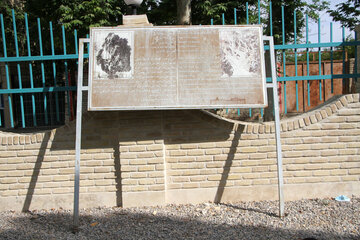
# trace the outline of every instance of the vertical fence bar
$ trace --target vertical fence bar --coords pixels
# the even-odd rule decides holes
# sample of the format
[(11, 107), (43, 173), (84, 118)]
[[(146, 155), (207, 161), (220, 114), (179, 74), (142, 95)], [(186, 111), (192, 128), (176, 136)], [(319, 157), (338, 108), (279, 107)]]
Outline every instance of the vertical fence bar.
[[(50, 34), (51, 46), (52, 56), (55, 56), (54, 44), (53, 31), (52, 23), (50, 20), (49, 24), (50, 30)], [(59, 105), (58, 94), (59, 93), (55, 92), (56, 116), (57, 122), (60, 122), (59, 109)], [(55, 87), (57, 86), (56, 73), (56, 65), (55, 61), (52, 61), (53, 71), (53, 83)]]
[[(294, 43), (297, 44), (297, 32), (296, 21), (297, 19), (296, 14), (296, 10), (294, 10)], [(298, 67), (297, 50), (295, 47), (294, 51), (295, 63), (295, 76), (298, 76)], [(299, 111), (299, 104), (298, 87), (298, 81), (295, 81), (296, 89), (296, 111)]]
[[(321, 47), (319, 47), (318, 52), (319, 68), (319, 76), (323, 75), (322, 74), (322, 70), (321, 55)], [(321, 21), (319, 17), (318, 22), (318, 43), (321, 43)], [(320, 78), (319, 83), (319, 100), (322, 101), (322, 81)]]
[(237, 10), (238, 9), (234, 8), (234, 25), (237, 25)]
[(211, 25), (214, 25), (213, 19), (211, 19)]
[[(334, 78), (333, 77), (333, 47), (331, 47), (330, 50), (331, 66), (331, 93), (334, 93), (333, 82)], [(334, 23), (330, 22), (330, 41), (332, 44), (333, 40), (333, 24)]]
[[(65, 56), (67, 54), (66, 47), (65, 29), (63, 25), (62, 26), (62, 32), (63, 48), (63, 52)], [(65, 86), (67, 87), (69, 86), (68, 81), (69, 81), (68, 76), (68, 64), (67, 60), (64, 61), (65, 73)], [(70, 90), (68, 90), (67, 93), (68, 116), (70, 117), (71, 115), (70, 96)]]
[[(282, 18), (282, 44), (285, 45), (285, 28), (284, 11), (284, 5), (281, 6)], [(284, 90), (284, 109), (286, 115), (287, 113), (287, 105), (286, 88), (286, 81), (283, 82)], [(284, 48), (282, 51), (283, 61), (283, 76), (286, 77), (286, 56)]]
[[(343, 50), (342, 53), (342, 74), (345, 74), (345, 48), (343, 45), (342, 50)], [(345, 27), (342, 27), (342, 42), (345, 42)], [(343, 77), (342, 81), (343, 91), (345, 90), (345, 80)]]
[[(40, 20), (41, 19), (37, 18), (38, 30), (39, 38), (40, 56), (43, 56), (42, 40), (41, 27)], [(44, 107), (45, 123), (47, 126), (48, 122), (47, 103), (47, 97), (46, 93), (43, 93), (44, 97)], [(41, 61), (41, 65), (42, 81), (42, 86), (44, 87), (46, 86), (45, 81), (45, 74), (44, 63), (45, 62)]]
[[(3, 14), (0, 14), (1, 25), (2, 33), (3, 46), (4, 54), (5, 59), (7, 56), (6, 40), (5, 31), (4, 25)], [(12, 129), (14, 126), (13, 114), (12, 101), (11, 94), (8, 94), (9, 110), (10, 120)], [(10, 81), (8, 64), (9, 63), (5, 62), (5, 70), (7, 87), (8, 91), (10, 88)]]
[(261, 24), (261, 9), (260, 0), (258, 0), (258, 24)]
[[(358, 72), (358, 67), (357, 62), (358, 64), (358, 60), (357, 57), (358, 59), (357, 50), (357, 45), (355, 45), (355, 54), (354, 59), (355, 57), (355, 64), (354, 62), (355, 66), (354, 69), (354, 73), (357, 74)], [(356, 30), (355, 33), (355, 41), (358, 41), (358, 36)], [(358, 77), (355, 77), (355, 81), (354, 85), (356, 83), (358, 79), (356, 78)]]
[(75, 46), (75, 54), (78, 54), (78, 42), (77, 31), (75, 28), (74, 32)]
[(249, 24), (249, 15), (248, 2), (246, 2), (246, 24)]
[[(29, 31), (28, 22), (28, 17), (26, 12), (25, 14), (25, 23), (26, 31), (27, 45), (28, 55), (30, 58), (31, 54), (30, 43)], [(36, 115), (35, 98), (34, 93), (31, 94), (32, 99), (33, 121), (35, 127), (37, 126)], [(31, 88), (34, 88), (33, 73), (32, 68), (32, 64), (30, 61), (29, 64), (30, 82)]]
[(269, 5), (269, 7), (270, 11), (269, 9), (270, 13), (270, 36), (273, 36), (273, 30), (272, 15), (272, 3), (270, 0)]
[[(16, 24), (15, 13), (13, 9), (12, 10), (12, 15), (14, 34), (15, 47), (16, 53), (16, 57), (19, 57), (18, 41), (17, 36)], [(20, 93), (21, 115), (22, 123), (22, 127), (25, 128), (25, 121), (24, 104), (23, 95), (24, 94)], [(22, 89), (21, 70), (21, 67), (19, 63), (17, 63), (18, 81), (19, 85), (19, 89)]]
[[(308, 106), (312, 105), (311, 104), (310, 99), (310, 80), (307, 80), (307, 98)], [(307, 65), (307, 76), (311, 75), (310, 74), (309, 63), (309, 48), (306, 48), (306, 57), (307, 61), (306, 59)], [(308, 16), (306, 13), (306, 44), (309, 44), (309, 33), (308, 29), (309, 31), (308, 24)]]

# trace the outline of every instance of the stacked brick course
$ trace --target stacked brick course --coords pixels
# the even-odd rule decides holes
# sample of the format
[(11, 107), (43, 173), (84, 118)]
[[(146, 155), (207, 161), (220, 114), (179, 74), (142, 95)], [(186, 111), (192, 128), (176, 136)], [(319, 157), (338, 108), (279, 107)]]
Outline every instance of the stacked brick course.
[[(100, 206), (129, 206), (152, 205), (171, 203), (193, 203), (207, 201), (229, 201), (277, 199), (277, 182), (276, 149), (273, 123), (245, 123), (220, 119), (197, 110), (171, 111), (105, 112), (86, 113), (83, 122), (81, 165), (81, 207)], [(318, 109), (301, 116), (283, 120), (281, 124), (285, 191), (286, 200), (305, 198), (334, 196), (341, 194), (360, 195), (360, 159), (359, 155), (360, 141), (360, 112), (359, 93), (340, 97)], [(21, 210), (40, 208), (72, 207), (75, 151), (75, 123), (50, 131), (29, 134), (1, 133), (0, 160), (0, 210), (12, 209)]]

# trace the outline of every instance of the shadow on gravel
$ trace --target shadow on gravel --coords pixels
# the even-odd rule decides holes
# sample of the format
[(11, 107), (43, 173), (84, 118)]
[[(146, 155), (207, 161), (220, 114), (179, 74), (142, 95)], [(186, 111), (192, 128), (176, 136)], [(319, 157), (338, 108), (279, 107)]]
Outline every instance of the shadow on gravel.
[[(267, 215), (271, 217), (274, 217), (279, 218), (279, 215), (275, 214), (276, 213), (271, 213), (271, 212), (259, 209), (253, 208), (247, 208), (234, 205), (230, 204), (222, 203), (218, 203), (221, 205), (237, 209), (241, 210), (254, 212)], [(286, 212), (285, 215), (286, 217)]]
[(242, 225), (216, 224), (203, 221), (201, 217), (187, 218), (169, 217), (144, 213), (142, 214), (129, 213), (126, 209), (114, 209), (115, 213), (108, 213), (102, 217), (81, 214), (80, 221), (80, 231), (75, 234), (70, 232), (72, 221), (72, 217), (71, 213), (50, 213), (38, 215), (24, 214), (24, 216), (7, 219), (7, 229), (0, 229), (0, 239), (108, 239), (257, 239), (278, 239), (295, 240), (307, 238), (324, 239), (356, 239), (355, 236), (320, 231), (296, 230), (281, 228), (273, 228), (259, 225), (255, 226)]

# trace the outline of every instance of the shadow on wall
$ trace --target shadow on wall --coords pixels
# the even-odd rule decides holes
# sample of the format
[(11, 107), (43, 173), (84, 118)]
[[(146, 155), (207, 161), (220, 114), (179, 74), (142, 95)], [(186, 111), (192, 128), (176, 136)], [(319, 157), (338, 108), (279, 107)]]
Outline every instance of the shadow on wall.
[[(163, 141), (165, 145), (175, 144), (198, 143), (215, 142), (228, 140), (232, 133), (234, 135), (232, 144), (230, 148), (216, 196), (214, 202), (220, 202), (227, 179), (241, 134), (243, 130), (243, 126), (239, 126), (237, 130), (234, 134), (234, 124), (205, 114), (198, 110), (182, 110), (180, 111), (136, 111), (102, 112), (89, 112), (84, 115), (82, 127), (82, 151), (91, 149), (93, 152), (105, 150), (111, 153), (114, 163), (116, 186), (117, 205), (122, 207), (122, 200), (121, 156), (120, 147), (121, 143), (129, 142), (154, 141), (158, 140)], [(50, 139), (50, 133), (45, 134), (33, 172), (23, 209), (26, 212), (29, 208), (42, 164), (46, 151), (46, 147), (51, 143), (50, 153), (56, 155), (56, 151), (71, 150), (74, 155), (75, 162), (75, 121), (69, 124), (71, 125), (57, 129), (52, 142)]]

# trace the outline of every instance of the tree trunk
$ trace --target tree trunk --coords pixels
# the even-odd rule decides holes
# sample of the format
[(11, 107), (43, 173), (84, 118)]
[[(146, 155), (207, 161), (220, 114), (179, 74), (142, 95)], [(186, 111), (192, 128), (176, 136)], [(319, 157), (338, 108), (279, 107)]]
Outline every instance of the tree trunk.
[(191, 23), (191, 0), (176, 0), (177, 6), (177, 23), (180, 25), (190, 25)]

